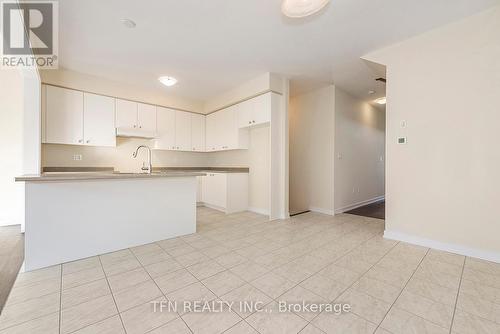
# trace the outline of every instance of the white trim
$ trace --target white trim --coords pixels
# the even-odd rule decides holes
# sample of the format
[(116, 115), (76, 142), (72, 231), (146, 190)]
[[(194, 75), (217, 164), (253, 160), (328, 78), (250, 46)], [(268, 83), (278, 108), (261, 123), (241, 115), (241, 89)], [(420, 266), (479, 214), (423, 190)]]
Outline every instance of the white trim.
[(443, 242), (411, 235), (405, 233), (385, 230), (384, 233), (384, 238), (389, 239), (395, 240), (426, 247), (458, 254), (462, 255), (500, 263), (500, 253), (488, 251), (484, 250), (461, 245)]
[(335, 214), (339, 214), (348, 211), (367, 205), (378, 202), (384, 200), (385, 200), (385, 195), (383, 195), (374, 198), (355, 203), (336, 209), (335, 210)]
[(248, 211), (263, 215), (269, 216), (269, 210), (267, 209), (258, 208), (252, 207), (248, 207), (247, 210)]
[(334, 210), (321, 208), (315, 207), (309, 207), (309, 210), (313, 212), (319, 213), (327, 215), (335, 215), (335, 214)]

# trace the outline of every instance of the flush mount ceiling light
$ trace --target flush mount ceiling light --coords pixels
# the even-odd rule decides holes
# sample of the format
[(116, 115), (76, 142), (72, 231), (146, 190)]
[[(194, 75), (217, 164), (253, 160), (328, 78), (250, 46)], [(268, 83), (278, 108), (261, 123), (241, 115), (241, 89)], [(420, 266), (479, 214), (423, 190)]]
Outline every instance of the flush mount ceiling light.
[(381, 105), (385, 105), (387, 101), (386, 102), (386, 97), (383, 97), (376, 99), (374, 102)]
[(294, 18), (300, 18), (308, 16), (318, 12), (326, 6), (329, 2), (329, 0), (283, 0), (281, 9), (282, 9), (283, 14), (289, 17)]
[(124, 18), (120, 20), (125, 27), (130, 28), (134, 28), (136, 27), (136, 23), (130, 19)]
[(178, 80), (173, 77), (167, 76), (162, 76), (157, 79), (162, 83), (162, 84), (168, 87), (170, 87), (176, 84)]

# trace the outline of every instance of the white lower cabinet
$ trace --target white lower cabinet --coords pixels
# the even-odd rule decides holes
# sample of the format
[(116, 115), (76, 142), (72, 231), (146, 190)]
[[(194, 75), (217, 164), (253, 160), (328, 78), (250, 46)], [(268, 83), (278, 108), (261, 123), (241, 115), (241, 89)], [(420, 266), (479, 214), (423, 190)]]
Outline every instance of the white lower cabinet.
[(202, 177), (201, 184), (201, 193), (202, 201), (206, 206), (223, 211), (226, 213), (231, 213), (244, 211), (248, 209), (248, 173), (219, 173), (207, 172), (207, 175)]

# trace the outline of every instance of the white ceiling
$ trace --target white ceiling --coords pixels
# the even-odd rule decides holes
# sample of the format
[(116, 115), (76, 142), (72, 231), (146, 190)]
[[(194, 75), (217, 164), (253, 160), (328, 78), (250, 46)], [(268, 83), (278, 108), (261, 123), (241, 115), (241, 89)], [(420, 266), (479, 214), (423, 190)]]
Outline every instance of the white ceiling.
[[(377, 74), (359, 58), (369, 52), (405, 39), (436, 27), (500, 4), (498, 0), (333, 0), (323, 13), (304, 20), (286, 19), (280, 12), (280, 0), (84, 0), (60, 0), (60, 65), (65, 68), (147, 87), (159, 87), (157, 77), (161, 75), (175, 76), (180, 82), (175, 87), (165, 88), (165, 93), (200, 100), (206, 100), (265, 72), (273, 72), (286, 75), (291, 79), (292, 95), (332, 82), (347, 91), (362, 98), (368, 98), (367, 91), (373, 89), (384, 95), (384, 85), (373, 81)], [(123, 18), (130, 18), (138, 24), (135, 29), (125, 28), (119, 20)]]

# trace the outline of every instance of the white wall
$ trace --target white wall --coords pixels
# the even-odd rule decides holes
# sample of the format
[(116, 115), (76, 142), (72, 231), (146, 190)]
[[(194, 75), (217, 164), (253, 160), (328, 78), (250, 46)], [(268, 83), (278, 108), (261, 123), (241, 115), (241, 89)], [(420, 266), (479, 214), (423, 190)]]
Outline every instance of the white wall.
[(1, 159), (0, 168), (0, 225), (22, 224), (24, 215), (23, 213), (24, 205), (24, 189), (23, 184), (14, 182), (15, 177), (23, 174), (23, 144), (24, 82), (22, 71), (15, 69), (0, 70), (0, 155)]
[(360, 100), (348, 94), (336, 87), (335, 96), (335, 169), (334, 176), (335, 212), (342, 212), (352, 208), (383, 197), (385, 190), (384, 166), (385, 154), (385, 111), (377, 109), (368, 103)]
[[(364, 58), (387, 65), (387, 109), (386, 236), (447, 249), (500, 262), (500, 221), (498, 215), (498, 207), (500, 196), (500, 110), (499, 106), (500, 88), (500, 5), (490, 10), (455, 23), (439, 28), (396, 45), (370, 54)], [(398, 136), (407, 136), (409, 142), (405, 145), (399, 145), (396, 141)], [(401, 121), (406, 121), (407, 127), (401, 127)]]
[(334, 210), (334, 141), (335, 87), (332, 85), (304, 94), (292, 97), (290, 101), (290, 151), (289, 155), (290, 165), (290, 208), (291, 212), (311, 209), (333, 214)]

